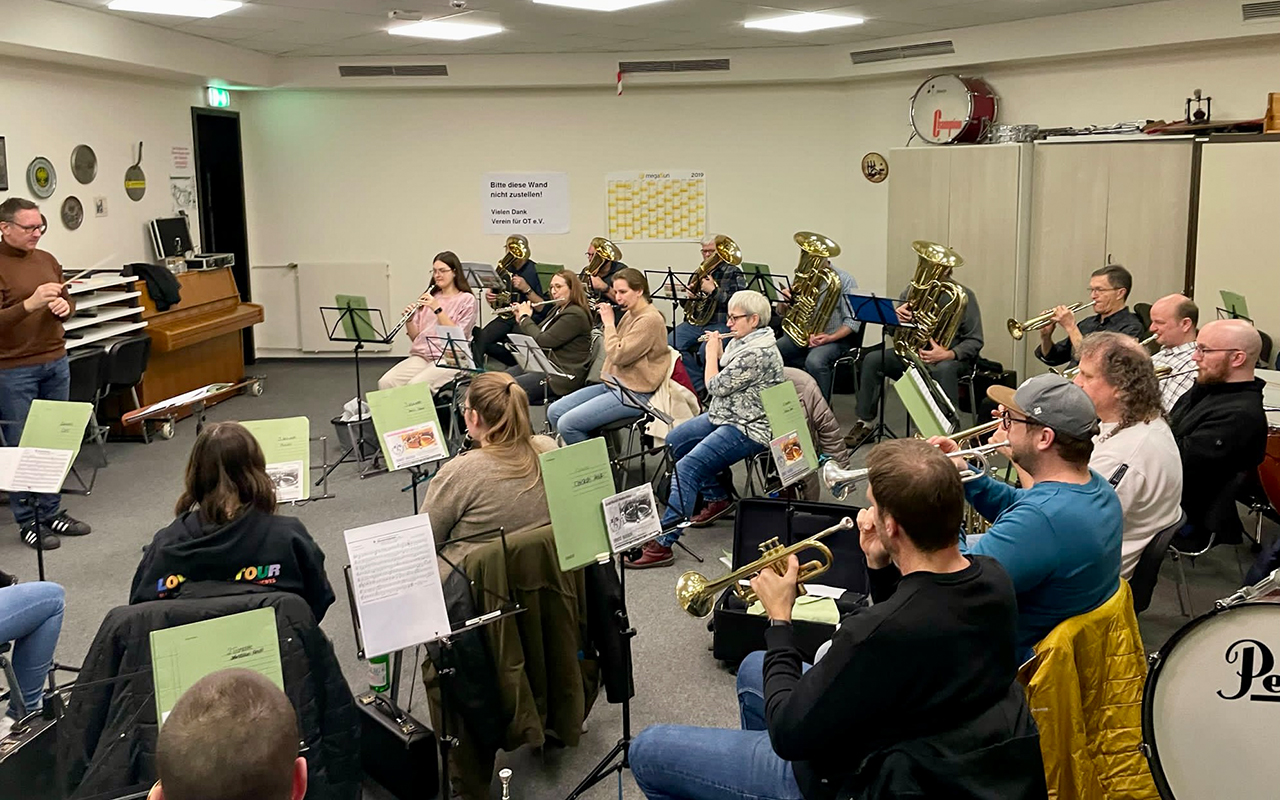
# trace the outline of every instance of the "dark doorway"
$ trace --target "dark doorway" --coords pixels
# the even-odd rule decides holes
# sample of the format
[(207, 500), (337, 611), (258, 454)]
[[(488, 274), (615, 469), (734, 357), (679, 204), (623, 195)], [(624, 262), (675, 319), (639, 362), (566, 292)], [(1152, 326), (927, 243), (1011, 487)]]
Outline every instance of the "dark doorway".
[[(235, 257), (233, 272), (242, 301), (250, 301), (250, 276), (239, 112), (193, 107), (194, 159), (197, 180), (201, 249), (205, 252), (232, 253)], [(247, 365), (255, 363), (253, 328), (244, 329), (244, 354)]]

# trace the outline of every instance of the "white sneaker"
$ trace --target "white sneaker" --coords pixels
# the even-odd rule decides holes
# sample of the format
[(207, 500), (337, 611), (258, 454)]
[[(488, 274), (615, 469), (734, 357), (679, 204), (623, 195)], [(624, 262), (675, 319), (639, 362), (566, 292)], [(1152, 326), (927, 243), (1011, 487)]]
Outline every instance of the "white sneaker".
[(7, 714), (2, 714), (0, 717), (0, 741), (8, 737), (14, 724), (15, 720)]

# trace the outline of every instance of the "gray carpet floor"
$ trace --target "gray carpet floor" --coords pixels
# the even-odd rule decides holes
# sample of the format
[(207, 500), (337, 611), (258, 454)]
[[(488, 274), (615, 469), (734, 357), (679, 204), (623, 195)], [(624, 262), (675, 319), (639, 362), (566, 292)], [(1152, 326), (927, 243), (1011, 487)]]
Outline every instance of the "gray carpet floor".
[[(67, 496), (64, 507), (95, 528), (89, 537), (64, 539), (62, 549), (46, 554), (47, 577), (67, 587), (67, 611), (57, 657), (64, 664), (81, 662), (107, 609), (127, 602), (128, 588), (143, 545), (171, 521), (195, 427), (194, 419), (179, 422), (174, 440), (107, 443), (109, 466), (101, 471), (91, 496)], [(732, 727), (738, 724), (733, 675), (712, 658), (706, 622), (686, 615), (676, 604), (673, 591), (679, 572), (696, 567), (712, 577), (725, 571), (716, 559), (731, 546), (732, 520), (722, 520), (710, 528), (690, 531), (684, 541), (707, 559), (704, 566), (678, 550), (675, 567), (628, 573), (628, 605), (635, 629), (634, 665), (637, 694), (631, 705), (634, 733), (653, 722)], [(342, 573), (346, 561), (343, 530), (415, 512), (404, 473), (382, 474), (361, 480), (358, 466), (344, 465), (333, 474), (328, 488), (336, 497), (282, 510), (300, 519), (327, 553), (327, 571), (339, 597), (323, 622), (353, 690), (362, 692), (367, 684), (366, 667), (357, 657)], [(267, 377), (262, 397), (240, 396), (210, 409), (209, 420), (241, 420), (306, 415), (314, 436), (329, 434), (330, 458), (338, 453), (329, 421), (355, 393), (350, 361), (262, 361), (251, 370)], [(620, 706), (606, 704), (602, 696), (593, 708), (579, 747), (527, 749), (499, 755), (499, 765), (513, 769), (512, 796), (518, 798), (564, 797), (615, 743), (621, 732)], [(1238, 587), (1252, 557), (1246, 547), (1219, 547), (1187, 569), (1194, 609), (1201, 614)], [(1184, 623), (1175, 594), (1176, 566), (1166, 561), (1151, 607), (1141, 618), (1145, 646), (1154, 652)], [(21, 543), (10, 515), (0, 521), (0, 569), (18, 573), (23, 580), (36, 579), (36, 553)], [(414, 657), (410, 653), (404, 671), (403, 699), (419, 719), (429, 720), (421, 685), (412, 672)], [(629, 773), (597, 785), (586, 797), (642, 798)], [(366, 391), (391, 362), (365, 359), (362, 377)], [(836, 416), (846, 423), (853, 420), (853, 396), (836, 395)], [(894, 400), (889, 411), (889, 424), (901, 432), (903, 413)], [(378, 786), (369, 785), (366, 797), (391, 797)], [(542, 410), (535, 409), (535, 426), (542, 425)], [(1277, 534), (1268, 521), (1264, 536)], [(493, 797), (501, 796), (495, 779)], [(312, 461), (319, 464), (318, 444)]]

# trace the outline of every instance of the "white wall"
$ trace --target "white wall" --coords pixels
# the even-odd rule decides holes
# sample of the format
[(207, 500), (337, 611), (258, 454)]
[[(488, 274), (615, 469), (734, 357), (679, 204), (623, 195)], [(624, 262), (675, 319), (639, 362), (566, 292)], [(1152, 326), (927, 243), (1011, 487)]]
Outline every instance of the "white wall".
[[(144, 81), (90, 75), (85, 72), (0, 60), (0, 106), (6, 110), (4, 130), (10, 189), (0, 197), (21, 196), (37, 201), (50, 224), (41, 245), (70, 270), (155, 260), (145, 226), (151, 218), (173, 215), (168, 182), (171, 171), (170, 148), (176, 145), (192, 147), (190, 106), (202, 102), (198, 89)], [(26, 171), (31, 159), (43, 155), (53, 163), (57, 178), (56, 191), (50, 198), (38, 201), (27, 186)], [(98, 159), (98, 173), (89, 185), (80, 184), (71, 174), (70, 158), (73, 148), (81, 143), (93, 147)], [(124, 171), (134, 163), (138, 141), (144, 142), (142, 167), (147, 177), (147, 191), (141, 201), (131, 201), (124, 192)], [(79, 230), (69, 231), (60, 220), (60, 204), (72, 194), (81, 200), (86, 216)], [(108, 215), (102, 218), (94, 217), (93, 199), (106, 196)], [(193, 235), (198, 235), (198, 223), (192, 219)]]

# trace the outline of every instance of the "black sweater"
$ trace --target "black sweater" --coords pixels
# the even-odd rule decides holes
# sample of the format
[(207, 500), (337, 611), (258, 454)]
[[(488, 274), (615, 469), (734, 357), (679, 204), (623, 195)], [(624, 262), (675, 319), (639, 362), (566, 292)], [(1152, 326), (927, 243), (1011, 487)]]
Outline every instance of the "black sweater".
[(324, 568), (324, 553), (296, 518), (266, 514), (256, 509), (250, 509), (222, 527), (204, 523), (198, 511), (188, 511), (155, 535), (136, 571), (130, 593), (130, 604), (175, 597), (182, 583), (189, 581), (249, 582), (296, 594), (307, 601), (318, 623), (335, 598)]
[(971, 555), (969, 568), (950, 574), (917, 572), (900, 578), (895, 567), (869, 571), (874, 605), (844, 617), (825, 656), (802, 676), (802, 655), (795, 645), (791, 625), (768, 628), (764, 669), (766, 716), (771, 743), (778, 756), (792, 762), (798, 785), (807, 800), (832, 799), (868, 756), (893, 745), (955, 728), (1006, 698), (1016, 675), (1016, 600), (1012, 581), (994, 559)]
[(1254, 471), (1265, 455), (1268, 424), (1263, 408), (1263, 380), (1257, 378), (1248, 382), (1196, 384), (1181, 397), (1170, 412), (1170, 425), (1180, 451), (1183, 469), (1183, 508), (1196, 533), (1205, 537), (1211, 532), (1239, 535), (1240, 523), (1234, 496), (1242, 474)]

